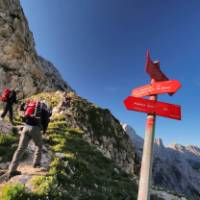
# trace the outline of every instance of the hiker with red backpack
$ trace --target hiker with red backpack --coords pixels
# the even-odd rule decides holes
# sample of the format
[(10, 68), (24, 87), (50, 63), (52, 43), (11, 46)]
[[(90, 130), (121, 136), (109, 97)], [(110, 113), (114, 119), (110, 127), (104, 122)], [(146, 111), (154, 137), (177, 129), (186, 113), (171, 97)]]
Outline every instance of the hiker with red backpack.
[(12, 125), (13, 123), (14, 125), (13, 118), (13, 104), (16, 104), (17, 102), (16, 91), (14, 90), (10, 90), (12, 89), (5, 88), (3, 91), (1, 97), (0, 95), (0, 99), (3, 103), (3, 111), (1, 115), (1, 119), (5, 119), (4, 118), (8, 112), (9, 115), (9, 119)]
[[(45, 132), (48, 125), (47, 123), (46, 125), (47, 120), (49, 123), (49, 119), (51, 115), (51, 108), (47, 108), (49, 107), (43, 102), (41, 102), (30, 100), (26, 101), (28, 102), (22, 104), (20, 108), (20, 110), (24, 113), (22, 117), (23, 121), (25, 124), (22, 131), (20, 135), (20, 139), (18, 147), (16, 151), (15, 152), (10, 165), (7, 173), (7, 177), (10, 178), (13, 176), (20, 175), (21, 173), (22, 172), (16, 170), (22, 157), (28, 145), (30, 140), (34, 140), (33, 141), (36, 147), (34, 155), (33, 164), (33, 168), (41, 167), (42, 145), (42, 135), (41, 131)], [(45, 120), (45, 124), (43, 123)]]

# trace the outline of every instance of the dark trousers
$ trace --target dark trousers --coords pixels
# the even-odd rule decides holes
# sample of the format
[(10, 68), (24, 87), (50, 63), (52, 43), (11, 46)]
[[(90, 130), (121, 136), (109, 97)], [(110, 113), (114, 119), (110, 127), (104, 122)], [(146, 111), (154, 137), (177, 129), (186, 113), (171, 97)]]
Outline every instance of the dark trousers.
[(1, 117), (4, 118), (8, 112), (9, 116), (10, 122), (13, 123), (13, 104), (8, 102), (6, 102), (3, 109), (3, 114), (2, 112)]

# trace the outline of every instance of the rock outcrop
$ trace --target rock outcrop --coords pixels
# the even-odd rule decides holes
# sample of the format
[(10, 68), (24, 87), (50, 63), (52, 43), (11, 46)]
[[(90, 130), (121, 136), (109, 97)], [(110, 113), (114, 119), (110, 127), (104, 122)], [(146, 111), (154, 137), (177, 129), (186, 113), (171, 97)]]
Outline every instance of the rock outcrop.
[(72, 93), (71, 94), (61, 93), (60, 102), (58, 106), (54, 108), (53, 112), (62, 114), (62, 115), (66, 116), (66, 121), (69, 127), (78, 128), (86, 133), (84, 136), (85, 140), (94, 145), (108, 158), (113, 160), (119, 166), (125, 171), (130, 174), (134, 174), (134, 162), (135, 158), (134, 149), (133, 145), (129, 137), (123, 129), (119, 122), (111, 113), (108, 109), (103, 109)]
[(68, 91), (72, 91), (71, 87), (62, 79), (59, 73), (52, 63), (39, 56), (38, 55), (35, 49), (35, 45), (32, 32), (30, 32), (27, 20), (21, 7), (19, 0), (0, 0), (0, 89), (5, 88), (3, 87), (18, 88), (21, 92), (21, 97), (34, 94), (38, 92), (45, 91), (51, 91), (60, 90), (68, 92)]

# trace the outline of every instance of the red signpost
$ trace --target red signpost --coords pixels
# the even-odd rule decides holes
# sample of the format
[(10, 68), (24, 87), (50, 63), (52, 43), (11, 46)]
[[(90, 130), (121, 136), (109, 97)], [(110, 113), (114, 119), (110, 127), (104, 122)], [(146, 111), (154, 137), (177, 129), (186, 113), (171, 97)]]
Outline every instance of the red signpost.
[(146, 68), (146, 72), (150, 75), (151, 79), (154, 79), (156, 81), (164, 81), (169, 80), (167, 76), (160, 70), (159, 62), (152, 62), (150, 58), (150, 54), (148, 50), (147, 52)]
[(124, 101), (124, 103), (127, 109), (130, 110), (152, 114), (179, 120), (181, 119), (181, 107), (178, 105), (171, 104), (167, 103), (159, 102), (160, 101), (150, 100), (136, 97), (128, 96)]
[[(174, 94), (181, 86), (180, 82), (176, 80), (169, 80), (167, 77), (160, 69), (159, 63), (151, 61), (149, 51), (147, 51), (146, 72), (150, 75), (151, 79), (151, 84), (147, 85), (137, 88), (132, 91), (132, 96), (127, 97), (124, 101), (124, 103), (127, 109), (130, 110), (147, 113), (147, 117), (144, 143), (142, 161), (141, 165), (139, 186), (138, 195), (138, 200), (150, 200), (150, 194), (152, 167), (152, 159), (154, 138), (156, 115), (157, 115), (174, 119), (181, 120), (181, 107), (178, 105), (171, 104), (157, 101), (157, 94), (167, 93)], [(150, 96), (149, 99), (140, 98), (138, 97)]]
[(133, 90), (132, 91), (132, 96), (136, 97), (140, 97), (152, 95), (166, 93), (174, 94), (181, 86), (180, 82), (176, 80), (168, 80), (170, 81), (166, 81), (156, 82), (152, 84), (142, 86), (142, 87), (137, 88)]

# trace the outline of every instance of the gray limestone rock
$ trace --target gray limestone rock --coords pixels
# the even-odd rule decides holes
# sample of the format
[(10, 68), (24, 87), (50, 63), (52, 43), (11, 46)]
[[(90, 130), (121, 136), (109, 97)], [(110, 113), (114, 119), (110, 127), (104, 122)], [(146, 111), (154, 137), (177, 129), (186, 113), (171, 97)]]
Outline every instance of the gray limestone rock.
[(21, 90), (21, 96), (27, 96), (43, 91), (50, 91), (59, 90), (67, 92), (72, 91), (71, 87), (63, 80), (60, 74), (54, 66), (53, 64), (38, 55), (35, 48), (35, 44), (32, 33), (29, 29), (28, 23), (26, 18), (20, 5), (20, 0), (0, 0), (0, 90), (5, 87), (17, 88)]

